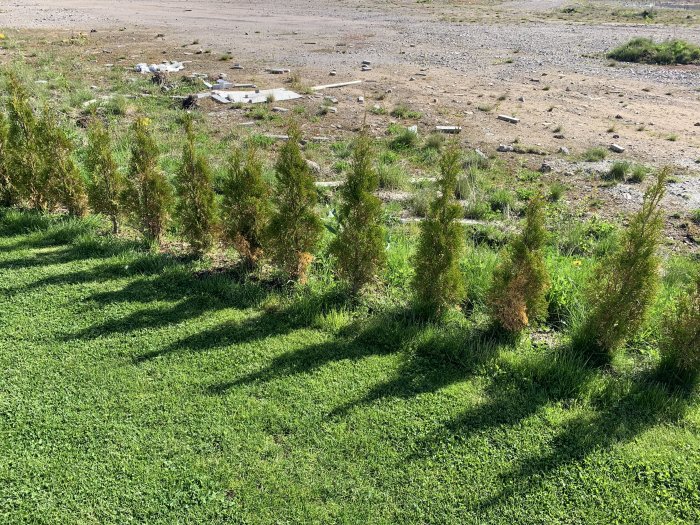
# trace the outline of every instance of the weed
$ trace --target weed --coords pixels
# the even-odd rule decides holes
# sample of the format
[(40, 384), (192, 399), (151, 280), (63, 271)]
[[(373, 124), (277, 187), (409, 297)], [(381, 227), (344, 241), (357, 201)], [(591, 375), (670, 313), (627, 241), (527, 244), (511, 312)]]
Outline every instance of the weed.
[(608, 57), (619, 61), (652, 64), (700, 64), (700, 47), (682, 40), (672, 40), (656, 43), (650, 39), (641, 37), (635, 38), (608, 53)]
[(583, 160), (587, 162), (595, 162), (604, 160), (607, 156), (607, 152), (604, 148), (598, 147), (593, 147), (584, 152), (583, 156)]

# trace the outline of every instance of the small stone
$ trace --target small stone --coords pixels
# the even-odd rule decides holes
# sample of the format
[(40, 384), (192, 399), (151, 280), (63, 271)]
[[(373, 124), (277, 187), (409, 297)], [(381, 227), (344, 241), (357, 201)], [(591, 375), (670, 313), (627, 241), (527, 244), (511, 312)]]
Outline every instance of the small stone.
[(693, 125), (696, 127), (700, 127), (700, 122), (697, 122)]
[(337, 74), (336, 70), (331, 70), (329, 74), (331, 76), (336, 76)]
[(368, 66), (364, 65), (366, 66), (362, 66), (361, 71), (371, 71), (372, 69), (372, 67)]
[(543, 162), (539, 170), (542, 173), (548, 173), (552, 171), (552, 167), (549, 163), (545, 162)]
[(520, 119), (512, 116), (506, 115), (498, 115), (498, 119), (509, 123), (516, 124), (520, 121)]
[(617, 134), (615, 134), (611, 137), (614, 139), (618, 139), (621, 137)]
[(239, 64), (234, 64), (231, 68), (231, 69), (236, 70), (242, 70), (245, 68)]
[(313, 161), (307, 159), (306, 161), (307, 165), (313, 174), (320, 174), (321, 172), (321, 168), (319, 164)]
[(570, 153), (569, 149), (567, 147), (563, 146), (561, 148), (560, 146), (559, 153), (566, 155), (569, 155)]
[(556, 139), (563, 139), (566, 137), (562, 134), (555, 134), (554, 137)]
[(407, 128), (408, 131), (416, 135), (418, 134), (418, 129), (417, 125), (412, 125)]
[(502, 152), (513, 152), (514, 150), (513, 146), (509, 145), (500, 144), (497, 149), (497, 151)]
[(623, 153), (625, 150), (625, 148), (617, 144), (611, 144), (609, 149), (614, 152), (617, 153)]
[(615, 119), (623, 119), (622, 115), (618, 114), (615, 117)]
[(410, 76), (409, 81), (414, 81), (416, 80), (415, 77), (411, 77)]
[(357, 100), (358, 100), (359, 103), (364, 103), (365, 100), (363, 96), (359, 96)]
[(362, 63), (363, 66), (369, 66), (371, 65), (371, 61), (367, 60), (363, 60)]

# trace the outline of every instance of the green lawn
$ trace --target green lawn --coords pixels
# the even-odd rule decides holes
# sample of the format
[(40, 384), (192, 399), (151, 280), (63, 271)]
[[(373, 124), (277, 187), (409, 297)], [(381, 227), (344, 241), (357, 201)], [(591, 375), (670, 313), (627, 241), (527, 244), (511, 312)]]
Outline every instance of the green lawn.
[(630, 352), (605, 370), (587, 367), (556, 344), (500, 341), (478, 322), (457, 314), (437, 325), (418, 323), (400, 300), (353, 312), (333, 287), (320, 285), (320, 277), (305, 290), (288, 291), (206, 270), (204, 263), (151, 254), (134, 244), (95, 235), (87, 223), (54, 224), (28, 218), (24, 223), (16, 217), (0, 222), (0, 524), (193, 523), (694, 523), (700, 522), (700, 406), (697, 393), (672, 392), (653, 381), (655, 353)]

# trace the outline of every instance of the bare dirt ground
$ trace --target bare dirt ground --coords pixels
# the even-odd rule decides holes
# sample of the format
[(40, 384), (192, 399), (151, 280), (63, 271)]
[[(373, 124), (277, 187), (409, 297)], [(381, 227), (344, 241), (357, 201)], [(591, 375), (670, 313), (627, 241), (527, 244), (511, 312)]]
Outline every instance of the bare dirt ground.
[[(339, 99), (338, 112), (314, 124), (314, 133), (334, 137), (357, 128), (365, 117), (376, 134), (383, 132), (391, 118), (366, 112), (376, 104), (389, 109), (402, 102), (424, 114), (417, 127), (425, 134), (438, 125), (462, 125), (462, 142), (537, 170), (545, 159), (557, 174), (576, 189), (569, 198), (582, 199), (591, 193), (590, 175), (607, 171), (611, 160), (626, 159), (655, 166), (673, 165), (675, 184), (671, 184), (666, 203), (671, 222), (677, 214), (676, 237), (686, 242), (687, 214), (700, 206), (700, 66), (651, 66), (611, 63), (604, 54), (632, 37), (679, 38), (698, 43), (700, 32), (700, 3), (685, 1), (684, 10), (660, 10), (654, 24), (614, 10), (623, 4), (590, 3), (575, 13), (564, 13), (562, 7), (574, 4), (565, 0), (518, 0), (513, 2), (392, 0), (384, 2), (353, 0), (262, 0), (255, 2), (196, 0), (124, 0), (119, 2), (86, 0), (14, 0), (0, 6), (0, 28), (19, 29), (28, 39), (39, 35), (57, 37), (83, 32), (90, 41), (84, 54), (99, 63), (131, 68), (136, 62), (159, 62), (164, 59), (188, 60), (186, 72), (226, 73), (231, 81), (254, 82), (261, 88), (278, 87), (283, 79), (264, 73), (265, 67), (285, 67), (299, 73), (307, 85), (361, 79), (365, 83), (332, 93)], [(617, 213), (638, 205), (643, 191), (639, 186), (624, 185), (601, 189), (598, 196)], [(607, 148), (614, 142), (626, 149), (597, 164), (582, 162), (579, 154), (594, 146)], [(234, 125), (245, 117), (208, 101), (209, 117), (223, 127)], [(546, 156), (495, 153), (499, 145), (516, 143), (543, 152)], [(246, 69), (234, 70), (216, 58), (226, 51)], [(521, 121), (514, 125), (496, 119), (498, 114), (516, 115)], [(363, 59), (372, 61), (372, 71), (359, 71)]]

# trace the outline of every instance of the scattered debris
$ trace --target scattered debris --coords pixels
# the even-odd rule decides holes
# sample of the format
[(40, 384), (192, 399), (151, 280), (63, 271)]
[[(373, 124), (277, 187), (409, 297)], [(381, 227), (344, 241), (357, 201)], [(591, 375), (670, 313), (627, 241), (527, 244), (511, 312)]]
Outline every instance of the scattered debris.
[(362, 80), (356, 80), (354, 81), (344, 82), (340, 83), (324, 85), (314, 86), (310, 88), (313, 91), (320, 91), (322, 90), (336, 88), (359, 84), (363, 82)]
[(290, 69), (282, 68), (270, 68), (266, 69), (266, 71), (271, 74), (281, 74), (290, 73)]
[(140, 63), (135, 66), (135, 71), (139, 73), (145, 74), (150, 73), (161, 73), (176, 72), (180, 71), (185, 68), (183, 62), (171, 61), (165, 61), (160, 64), (153, 64), (149, 65), (145, 63)]
[(281, 101), (298, 99), (303, 96), (285, 88), (276, 88), (275, 89), (248, 91), (226, 91), (216, 90), (212, 92), (211, 97), (215, 101), (226, 104), (231, 103), (262, 103), (274, 101)]
[(198, 105), (198, 97), (195, 95), (190, 95), (183, 99), (182, 104), (182, 108), (186, 110), (190, 110), (195, 109)]
[(457, 134), (461, 132), (462, 128), (461, 126), (436, 126), (436, 131), (439, 132), (449, 134)]
[(614, 144), (611, 144), (609, 149), (614, 152), (617, 153), (623, 153), (625, 150), (625, 148), (617, 144), (613, 143)]
[(289, 111), (289, 109), (288, 108), (278, 107), (273, 107), (270, 109), (274, 112), (285, 113)]
[(509, 145), (500, 144), (497, 149), (498, 152), (513, 152), (514, 150), (513, 146)]
[(509, 123), (516, 124), (520, 122), (520, 119), (512, 116), (506, 115), (498, 115), (498, 119)]

